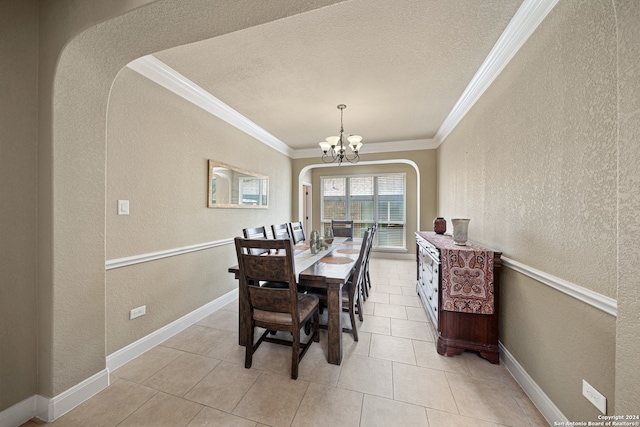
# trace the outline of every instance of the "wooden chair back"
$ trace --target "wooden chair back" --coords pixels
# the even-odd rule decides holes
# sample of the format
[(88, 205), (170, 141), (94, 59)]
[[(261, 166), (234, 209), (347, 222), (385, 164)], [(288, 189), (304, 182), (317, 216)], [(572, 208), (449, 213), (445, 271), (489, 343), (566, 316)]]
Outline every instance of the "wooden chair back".
[(332, 220), (331, 223), (332, 230), (335, 237), (353, 237), (353, 220)]
[[(267, 232), (265, 226), (253, 228), (247, 228), (243, 229), (243, 234), (245, 239), (267, 239)], [(254, 254), (259, 255), (266, 252), (256, 249), (252, 249), (255, 251)]]
[[(240, 292), (244, 292), (248, 302), (250, 311), (256, 309), (270, 312), (285, 313), (290, 313), (293, 325), (297, 324), (297, 286), (294, 266), (292, 245), (290, 239), (247, 239), (235, 238), (240, 276)], [(260, 282), (278, 282), (287, 284), (286, 288), (261, 287)]]
[(363, 269), (363, 278), (361, 292), (363, 299), (368, 298), (369, 292), (370, 287), (371, 289), (371, 283), (369, 270), (369, 266), (372, 249), (376, 231), (377, 231), (377, 223), (374, 223), (372, 227), (367, 230), (369, 243), (368, 241), (367, 251), (365, 255)]
[(290, 239), (290, 234), (288, 224), (284, 223), (285, 224), (279, 224), (271, 225), (274, 240), (275, 239)]
[(243, 229), (243, 234), (245, 239), (266, 239), (267, 237), (266, 227), (262, 226), (261, 227), (251, 228), (247, 228)]
[(289, 223), (290, 232), (290, 236), (291, 236), (294, 244), (296, 244), (302, 241), (306, 240), (305, 235), (302, 224), (302, 222), (298, 221), (299, 222), (295, 222)]
[(349, 297), (351, 301), (354, 301), (355, 297), (360, 290), (361, 286), (363, 286), (366, 268), (366, 258), (370, 248), (371, 242), (370, 236), (371, 234), (369, 229), (367, 229), (364, 234), (362, 244), (358, 258), (355, 265), (355, 269), (354, 273), (352, 277), (352, 285), (349, 290)]

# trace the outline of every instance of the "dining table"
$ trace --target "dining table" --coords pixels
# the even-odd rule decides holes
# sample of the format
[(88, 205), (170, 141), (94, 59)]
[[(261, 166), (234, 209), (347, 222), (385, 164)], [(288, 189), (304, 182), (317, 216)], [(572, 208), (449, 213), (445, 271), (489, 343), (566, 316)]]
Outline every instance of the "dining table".
[[(349, 279), (355, 267), (362, 243), (362, 239), (335, 237), (327, 248), (316, 251), (311, 251), (308, 241), (300, 242), (293, 247), (295, 272), (298, 280), (298, 289), (314, 288), (325, 289), (327, 293), (327, 327), (328, 347), (327, 361), (332, 364), (341, 365), (342, 357), (342, 287)], [(240, 291), (239, 302), (239, 344), (244, 346), (248, 338), (242, 326), (244, 313), (248, 302), (244, 300)], [(236, 279), (240, 277), (239, 267), (236, 265), (229, 268), (229, 272), (234, 274)]]

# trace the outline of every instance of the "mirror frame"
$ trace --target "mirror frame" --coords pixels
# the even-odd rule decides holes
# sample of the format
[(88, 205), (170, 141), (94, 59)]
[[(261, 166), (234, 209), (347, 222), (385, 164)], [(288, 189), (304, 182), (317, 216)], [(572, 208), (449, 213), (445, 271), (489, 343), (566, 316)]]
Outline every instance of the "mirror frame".
[[(208, 208), (230, 208), (253, 209), (267, 209), (269, 201), (269, 177), (265, 175), (233, 166), (210, 159), (208, 161)], [(218, 167), (241, 173), (241, 174), (253, 177), (266, 181), (266, 204), (257, 204), (225, 203), (215, 203), (212, 198), (213, 191), (214, 167)]]

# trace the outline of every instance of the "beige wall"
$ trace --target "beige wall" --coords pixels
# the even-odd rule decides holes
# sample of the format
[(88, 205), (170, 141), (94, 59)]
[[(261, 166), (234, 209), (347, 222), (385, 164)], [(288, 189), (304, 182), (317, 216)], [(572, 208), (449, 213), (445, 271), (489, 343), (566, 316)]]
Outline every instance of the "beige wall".
[(198, 0), (187, 3), (159, 0), (134, 9), (145, 1), (115, 2), (88, 0), (80, 5), (74, 0), (42, 1), (40, 13), (39, 93), (38, 198), (38, 393), (53, 397), (105, 369), (106, 343), (105, 283), (106, 165), (106, 116), (109, 92), (116, 75), (126, 63), (138, 57), (174, 46), (216, 36), (329, 4), (336, 0), (307, 0), (293, 3), (283, 0), (257, 4), (248, 10), (242, 2), (222, 3)]
[(2, 199), (0, 206), (0, 410), (34, 394), (36, 390), (36, 329), (36, 196), (37, 122), (38, 6), (37, 1), (0, 0), (0, 192)]
[[(638, 385), (616, 386), (616, 372), (621, 366), (631, 378), (638, 378), (638, 365), (627, 358), (638, 351), (637, 316), (637, 310), (631, 315), (620, 298), (633, 284), (616, 276), (617, 266), (624, 272), (626, 267), (618, 262), (618, 177), (625, 174), (630, 191), (634, 178), (638, 183), (637, 162), (637, 142), (618, 140), (619, 115), (618, 110), (617, 51), (619, 44), (634, 62), (626, 68), (635, 79), (627, 79), (625, 92), (638, 88), (637, 37), (633, 50), (629, 46), (632, 31), (618, 41), (614, 6), (610, 3), (567, 0), (559, 3), (469, 113), (438, 149), (439, 173), (439, 213), (448, 219), (458, 216), (470, 217), (470, 239), (503, 251), (504, 256), (587, 289), (619, 301), (620, 315), (617, 319), (505, 267), (502, 275), (501, 342), (570, 421), (597, 419), (598, 411), (580, 394), (583, 378), (606, 396), (609, 415), (634, 412), (627, 399), (638, 393)], [(628, 344), (617, 343), (618, 351), (624, 350), (626, 357), (616, 359), (616, 327), (634, 339)], [(626, 214), (637, 227), (637, 183), (636, 196), (630, 197)], [(637, 167), (619, 165), (619, 154), (628, 150)], [(634, 111), (637, 132), (637, 95), (634, 106), (630, 105), (629, 112)], [(638, 4), (625, 6), (634, 11), (637, 25)], [(628, 403), (616, 405), (619, 398)]]
[[(436, 213), (436, 150), (420, 150), (402, 152), (371, 154), (361, 154), (361, 163), (374, 162), (370, 164), (348, 165), (325, 167), (318, 163), (319, 158), (293, 159), (293, 207), (292, 216), (296, 221), (299, 216), (298, 206), (300, 182), (312, 183), (312, 212), (313, 228), (323, 234), (320, 222), (320, 177), (332, 175), (352, 175), (372, 173), (403, 172), (407, 174), (407, 218), (406, 237), (407, 253), (415, 253), (415, 232), (418, 228), (418, 223), (421, 230), (432, 230), (432, 222)], [(420, 214), (419, 223), (417, 218), (418, 190), (418, 177), (420, 181)], [(300, 172), (306, 167), (311, 167), (300, 180)], [(402, 163), (406, 160), (413, 164)], [(413, 165), (414, 163), (418, 170)]]
[(640, 366), (637, 362), (637, 357), (640, 352), (640, 289), (637, 271), (640, 261), (640, 230), (638, 216), (640, 208), (640, 114), (640, 6), (636, 0), (615, 0), (618, 38), (618, 77), (619, 109), (618, 172), (619, 177), (618, 198), (619, 209), (618, 214), (618, 317), (616, 334), (616, 413), (623, 414), (638, 413), (640, 398)]
[[(569, 418), (581, 411), (591, 417), (596, 411), (581, 397), (578, 382), (583, 376), (609, 397), (609, 413), (635, 414), (640, 396), (640, 369), (635, 360), (640, 350), (640, 291), (635, 274), (640, 254), (639, 208), (640, 120), (638, 102), (640, 8), (635, 0), (617, 0), (611, 3), (561, 0), (545, 23), (439, 151), (439, 168), (453, 171), (439, 176), (440, 211), (436, 211), (436, 188), (421, 182), (422, 196), (421, 229), (429, 229), (436, 212), (446, 216), (471, 215), (471, 238), (505, 251), (505, 255), (619, 300), (614, 328), (610, 318), (505, 268), (503, 299), (511, 309), (523, 307), (522, 313), (503, 313), (504, 344), (554, 399)], [(112, 199), (106, 200), (106, 137), (109, 91), (117, 74), (127, 62), (148, 53), (232, 31), (323, 5), (334, 1), (266, 1), (249, 10), (234, 2), (221, 6), (207, 0), (189, 2), (151, 1), (0, 0), (0, 29), (11, 38), (0, 40), (0, 58), (3, 68), (0, 104), (0, 187), (9, 200), (0, 211), (1, 242), (0, 412), (34, 393), (53, 397), (105, 368), (107, 321), (127, 323), (118, 317), (141, 292), (137, 288), (106, 299), (105, 251), (116, 248), (106, 234), (107, 211), (115, 209)], [(175, 258), (108, 273), (108, 284), (151, 280), (174, 267), (201, 266), (211, 251), (203, 251), (183, 259)], [(595, 254), (583, 245), (571, 245), (578, 255), (567, 260), (557, 249), (572, 241), (589, 242), (595, 229), (599, 232), (597, 243), (603, 248)], [(480, 154), (481, 169), (461, 169), (458, 153), (463, 142)], [(557, 356), (567, 349), (548, 348), (546, 338), (552, 343), (575, 343), (573, 336), (588, 331), (587, 342), (598, 342), (594, 351), (578, 342), (569, 355)], [(112, 349), (132, 341), (154, 325), (120, 331), (111, 340)], [(176, 316), (204, 294), (212, 297), (224, 287), (205, 289), (201, 283), (171, 316)], [(291, 217), (297, 218), (297, 175), (310, 160), (294, 160)], [(532, 246), (557, 251), (558, 260), (528, 249)], [(618, 114), (611, 114), (612, 93), (618, 92)], [(402, 152), (371, 158), (402, 158)], [(554, 214), (535, 220), (537, 213), (549, 210)], [(539, 243), (532, 227), (550, 244)], [(609, 348), (615, 335), (615, 361)], [(569, 191), (557, 185), (555, 178), (569, 186)], [(529, 331), (535, 332), (536, 341), (527, 340)], [(587, 165), (578, 171), (570, 162)], [(477, 205), (488, 206), (494, 211), (478, 210)], [(558, 233), (551, 239), (546, 226)], [(554, 375), (539, 373), (549, 367)], [(557, 307), (567, 308), (564, 318)], [(477, 178), (487, 185), (471, 184)], [(132, 217), (139, 205), (132, 203)]]
[[(109, 99), (107, 134), (106, 257), (110, 260), (227, 239), (242, 235), (242, 228), (290, 221), (291, 191), (291, 166), (288, 158), (128, 68), (124, 68), (115, 80)], [(107, 355), (123, 347), (236, 288), (237, 283), (226, 269), (236, 263), (235, 249), (232, 243), (223, 246), (151, 262), (109, 270), (106, 281), (106, 327)], [(271, 204), (268, 209), (207, 209), (208, 179), (208, 158), (238, 166), (269, 176)], [(130, 200), (130, 216), (117, 215), (118, 199)], [(129, 310), (146, 304), (147, 315), (129, 321)]]

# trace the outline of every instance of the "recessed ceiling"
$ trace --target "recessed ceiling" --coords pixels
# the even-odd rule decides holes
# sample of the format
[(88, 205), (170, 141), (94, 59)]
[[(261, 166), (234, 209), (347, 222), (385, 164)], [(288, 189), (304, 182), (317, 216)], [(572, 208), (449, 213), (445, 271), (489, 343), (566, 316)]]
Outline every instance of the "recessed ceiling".
[(158, 52), (154, 56), (295, 150), (318, 147), (318, 142), (339, 132), (340, 112), (335, 106), (342, 103), (347, 105), (344, 115), (345, 134), (356, 133), (364, 136), (365, 150), (367, 143), (427, 140), (434, 137), (520, 6), (523, 0), (496, 0), (488, 1), (466, 0), (352, 0), (215, 38)]

